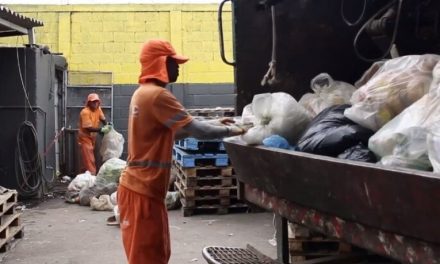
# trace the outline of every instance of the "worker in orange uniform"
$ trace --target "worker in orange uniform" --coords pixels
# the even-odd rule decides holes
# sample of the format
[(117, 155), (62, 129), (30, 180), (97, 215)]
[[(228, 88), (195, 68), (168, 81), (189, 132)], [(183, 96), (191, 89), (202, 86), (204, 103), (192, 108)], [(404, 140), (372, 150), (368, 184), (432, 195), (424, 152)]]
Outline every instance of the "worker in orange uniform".
[(177, 81), (179, 65), (187, 62), (188, 58), (177, 54), (169, 42), (162, 40), (151, 40), (143, 44), (140, 56), (141, 72), (139, 79), (139, 87), (132, 96), (129, 111), (128, 134), (128, 153), (127, 166), (121, 175), (118, 191), (118, 204), (120, 212), (120, 223), (123, 243), (129, 264), (167, 264), (170, 257), (170, 242), (167, 210), (164, 202), (169, 184), (173, 143), (175, 139), (191, 136), (203, 139), (211, 139), (244, 134), (244, 129), (231, 124), (232, 119), (224, 119), (214, 122), (205, 122), (194, 119), (188, 114), (172, 93), (165, 89), (166, 84)]
[[(87, 170), (93, 175), (96, 175), (96, 169), (94, 151), (97, 133), (107, 134), (111, 129), (111, 125), (106, 124), (106, 120), (103, 112), (100, 106), (100, 100), (98, 94), (94, 93), (88, 94), (86, 106), (81, 110), (79, 118), (79, 127), (78, 142), (80, 147), (82, 160), (82, 170), (83, 172)], [(104, 125), (99, 128), (100, 122)]]

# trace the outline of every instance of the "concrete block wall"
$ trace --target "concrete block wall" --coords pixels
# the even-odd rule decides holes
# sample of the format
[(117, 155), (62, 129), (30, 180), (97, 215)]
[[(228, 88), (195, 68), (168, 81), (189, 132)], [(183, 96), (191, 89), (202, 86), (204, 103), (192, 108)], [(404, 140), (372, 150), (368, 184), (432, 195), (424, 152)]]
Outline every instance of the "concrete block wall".
[(168, 87), (172, 92), (186, 108), (195, 108), (218, 107), (235, 107), (235, 97), (236, 99), (235, 89), (233, 84), (173, 84)]
[[(183, 105), (188, 108), (227, 107), (235, 107), (235, 89), (233, 84), (173, 84), (168, 87), (170, 90)], [(137, 88), (137, 85), (115, 85), (114, 88), (113, 115), (114, 128), (123, 135), (125, 140), (128, 140), (127, 134), (128, 118), (128, 110), (131, 97), (133, 93)], [(127, 143), (126, 141), (124, 148), (123, 159), (125, 159), (127, 154)]]

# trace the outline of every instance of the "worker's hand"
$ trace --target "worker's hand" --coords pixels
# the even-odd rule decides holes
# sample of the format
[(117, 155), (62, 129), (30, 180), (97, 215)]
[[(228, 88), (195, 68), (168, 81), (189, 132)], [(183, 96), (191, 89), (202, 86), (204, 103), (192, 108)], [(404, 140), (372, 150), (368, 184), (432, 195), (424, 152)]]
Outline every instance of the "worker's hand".
[(211, 125), (220, 126), (229, 125), (235, 123), (235, 122), (232, 118), (226, 117), (218, 119), (217, 119), (206, 121), (205, 122), (209, 123)]
[(111, 131), (112, 127), (113, 126), (107, 125), (103, 126), (100, 130), (100, 133), (105, 134), (106, 134)]
[(227, 126), (227, 127), (229, 130), (228, 136), (236, 136), (244, 134), (248, 131), (247, 130), (245, 127), (241, 127), (236, 125), (230, 125), (232, 126)]
[(221, 124), (226, 125), (234, 124), (236, 122), (231, 118), (227, 117), (223, 117), (225, 118), (222, 118), (218, 120)]

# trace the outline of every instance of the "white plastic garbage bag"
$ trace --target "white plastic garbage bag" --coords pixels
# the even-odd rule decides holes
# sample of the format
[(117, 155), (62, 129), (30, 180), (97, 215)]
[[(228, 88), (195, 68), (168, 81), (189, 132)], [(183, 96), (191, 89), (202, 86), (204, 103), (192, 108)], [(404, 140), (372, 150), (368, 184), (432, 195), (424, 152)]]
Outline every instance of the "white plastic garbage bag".
[(431, 54), (425, 55), (413, 55), (396, 58), (386, 61), (382, 67), (369, 79), (367, 83), (358, 89), (353, 95), (351, 99), (352, 107), (345, 111), (345, 116), (355, 122), (365, 127), (376, 131), (400, 113), (406, 108), (415, 102), (428, 92), (432, 79), (432, 72), (435, 65), (440, 60), (440, 56)]
[(89, 188), (95, 185), (96, 177), (97, 176), (91, 175), (89, 171), (86, 171), (85, 173), (77, 175), (73, 180), (69, 183), (68, 188), (69, 191), (74, 191), (78, 192), (82, 189), (85, 188)]
[(365, 71), (361, 78), (356, 82), (354, 86), (357, 88), (359, 88), (366, 84), (380, 69), (383, 65), (384, 65), (385, 61), (376, 61), (378, 62), (374, 62), (367, 71)]
[[(369, 148), (377, 155), (382, 158), (381, 163), (385, 165), (427, 170), (431, 169), (431, 164), (430, 160), (439, 160), (440, 156), (436, 156), (435, 136), (431, 138), (428, 137), (429, 134), (434, 135), (440, 134), (440, 126), (437, 125), (440, 118), (440, 63), (435, 66), (434, 72), (434, 78), (429, 93), (424, 96), (384, 126), (369, 139)], [(428, 149), (431, 149), (431, 156), (429, 156)]]
[(103, 161), (106, 161), (112, 158), (118, 158), (122, 155), (124, 143), (124, 139), (122, 135), (123, 134), (118, 133), (114, 128), (112, 128), (109, 133), (105, 134), (102, 140), (100, 151), (101, 156)]
[(118, 191), (114, 192), (110, 195), (110, 200), (112, 204), (116, 206), (117, 204), (117, 192)]
[(245, 125), (248, 124), (252, 124), (252, 125), (256, 124), (256, 119), (252, 109), (252, 104), (247, 104), (243, 109), (242, 115), (241, 118), (241, 123)]
[(428, 152), (429, 159), (432, 165), (433, 169), (434, 172), (439, 173), (440, 173), (440, 122), (437, 122), (431, 126), (429, 130), (427, 138)]
[(330, 75), (326, 73), (321, 73), (312, 79), (311, 84), (311, 89), (315, 92), (305, 94), (298, 102), (314, 117), (322, 111), (327, 108), (331, 106), (337, 105), (348, 104), (352, 95), (356, 89), (353, 85), (340, 81), (334, 81)]
[(427, 146), (427, 129), (420, 127), (412, 127), (404, 130), (402, 134), (395, 134), (396, 139), (395, 140), (396, 144), (393, 151), (392, 155), (384, 156), (380, 161), (380, 163), (386, 166), (393, 167), (402, 167), (415, 169), (422, 170), (428, 170), (432, 167), (428, 157)]
[(93, 210), (100, 211), (113, 211), (114, 207), (110, 200), (110, 196), (108, 195), (100, 195), (99, 198), (93, 197), (91, 198), (90, 202), (90, 206)]
[(310, 121), (311, 117), (307, 112), (291, 95), (281, 92), (276, 93), (268, 93), (255, 95), (252, 104), (252, 111), (255, 117), (255, 126), (242, 136), (242, 139), (248, 144), (261, 144), (264, 138), (276, 134), (286, 138), (291, 144), (295, 143)]

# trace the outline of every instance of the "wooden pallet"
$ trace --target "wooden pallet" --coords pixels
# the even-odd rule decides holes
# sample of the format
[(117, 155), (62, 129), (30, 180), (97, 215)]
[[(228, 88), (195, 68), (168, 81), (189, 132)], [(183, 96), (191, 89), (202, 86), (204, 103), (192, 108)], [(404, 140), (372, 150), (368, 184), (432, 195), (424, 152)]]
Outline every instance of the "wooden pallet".
[(293, 224), (289, 224), (289, 249), (292, 261), (302, 261), (330, 256), (334, 256), (351, 253), (352, 249), (351, 245), (336, 239), (324, 237), (324, 236), (318, 233), (311, 231), (305, 227), (299, 225)]
[(200, 140), (193, 138), (184, 138), (186, 139), (176, 140), (175, 142), (175, 146), (188, 151), (213, 152), (224, 152), (225, 148), (222, 140)]
[(9, 190), (9, 191), (3, 194), (0, 194), (0, 216), (4, 214), (12, 207), (17, 203), (18, 199), (18, 194), (17, 192), (13, 190)]
[(198, 197), (212, 196), (219, 197), (226, 197), (237, 196), (237, 186), (224, 187), (220, 186), (211, 186), (195, 187), (189, 188), (183, 184), (178, 177), (175, 183), (176, 190), (179, 190), (183, 198), (188, 199)]
[(186, 207), (184, 203), (184, 199), (181, 200), (183, 206), (182, 208), (183, 216), (186, 217), (191, 216), (197, 214), (222, 214), (237, 213), (241, 213), (246, 212), (248, 208), (246, 204), (236, 204), (227, 206), (217, 205), (208, 205), (192, 207)]
[(237, 181), (235, 177), (212, 176), (200, 177), (201, 178), (194, 177), (187, 178), (184, 175), (178, 174), (177, 175), (183, 184), (188, 188), (202, 187), (209, 186), (213, 187), (217, 186), (222, 187), (228, 187), (235, 186), (237, 185)]
[(205, 196), (203, 197), (185, 198), (181, 198), (181, 199), (185, 205), (185, 207), (191, 208), (203, 206), (227, 206), (234, 205), (242, 202), (238, 200), (237, 196), (224, 197), (212, 196)]
[(350, 253), (351, 251), (351, 245), (339, 241), (325, 240), (320, 241), (318, 240), (311, 240), (297, 241), (299, 240), (291, 241), (289, 238), (289, 246), (290, 254), (292, 261), (301, 261), (318, 258), (329, 256), (335, 256)]
[(217, 186), (220, 187), (226, 187), (235, 186), (237, 185), (237, 181), (235, 177), (225, 176), (227, 177), (221, 176), (215, 176), (193, 177), (187, 177), (183, 174), (178, 172), (175, 175), (186, 188), (192, 188), (209, 186), (213, 187)]
[(0, 195), (0, 253), (3, 253), (10, 249), (11, 246), (14, 239), (18, 239), (23, 237), (23, 226), (21, 222), (20, 213), (16, 212), (15, 207), (17, 201), (18, 195), (15, 190), (10, 190), (5, 193)]
[(200, 166), (196, 167), (188, 168), (183, 167), (181, 164), (174, 160), (173, 161), (173, 166), (174, 170), (183, 175), (187, 178), (203, 177), (210, 176), (217, 176), (230, 177), (235, 174), (232, 166), (221, 167), (211, 166), (210, 165), (206, 166)]

